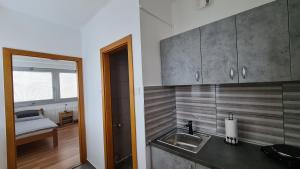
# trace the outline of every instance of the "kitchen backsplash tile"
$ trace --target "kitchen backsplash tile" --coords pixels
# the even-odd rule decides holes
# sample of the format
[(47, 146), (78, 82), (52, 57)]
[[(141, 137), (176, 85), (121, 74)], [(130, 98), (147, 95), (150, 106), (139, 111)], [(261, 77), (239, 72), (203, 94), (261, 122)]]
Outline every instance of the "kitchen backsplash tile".
[(284, 113), (284, 117), (285, 143), (293, 145), (300, 146), (300, 83), (295, 83), (291, 84), (284, 84), (283, 87), (283, 97)]
[[(244, 84), (222, 85), (206, 85), (188, 86), (166, 87), (150, 87), (145, 88), (145, 96), (146, 130), (147, 139), (157, 136), (167, 129), (174, 127), (174, 122), (177, 122), (177, 126), (182, 127), (189, 120), (193, 120), (195, 129), (217, 135), (224, 135), (224, 118), (228, 116), (228, 113), (233, 113), (238, 118), (239, 136), (241, 139), (261, 144), (267, 144), (286, 143), (300, 146), (300, 83), (293, 83), (281, 84), (278, 83), (274, 84)], [(161, 125), (160, 121), (169, 123)], [(170, 118), (168, 122), (167, 118)]]
[(174, 88), (156, 87), (146, 87), (144, 90), (145, 104), (145, 108), (146, 140), (150, 141), (165, 132), (175, 128), (176, 126), (175, 96), (175, 92)]
[(215, 87), (207, 85), (208, 86), (189, 86), (177, 87), (175, 88), (176, 94), (176, 110), (177, 124), (180, 128), (187, 124), (187, 121), (191, 120), (193, 121), (193, 125), (196, 130), (203, 130), (210, 133), (216, 133), (216, 108)]
[(238, 120), (239, 138), (263, 144), (282, 143), (284, 142), (283, 129), (283, 116), (282, 93), (282, 85), (268, 85), (266, 88), (266, 85), (232, 85), (230, 86), (216, 86), (216, 93), (217, 115), (217, 130), (218, 134), (225, 134), (225, 129), (224, 118), (228, 116), (228, 113), (233, 113)]

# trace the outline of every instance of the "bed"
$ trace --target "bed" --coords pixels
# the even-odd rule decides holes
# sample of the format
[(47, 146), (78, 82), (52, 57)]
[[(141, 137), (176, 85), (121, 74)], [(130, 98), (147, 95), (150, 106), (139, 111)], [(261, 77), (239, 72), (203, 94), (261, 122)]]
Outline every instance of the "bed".
[(56, 124), (49, 119), (45, 117), (44, 116), (43, 109), (39, 109), (41, 110), (29, 110), (18, 112), (15, 113), (15, 128), (16, 142), (16, 146), (18, 146), (36, 141), (44, 139), (51, 137), (53, 138), (53, 143), (54, 147), (57, 147), (58, 145), (57, 124)]

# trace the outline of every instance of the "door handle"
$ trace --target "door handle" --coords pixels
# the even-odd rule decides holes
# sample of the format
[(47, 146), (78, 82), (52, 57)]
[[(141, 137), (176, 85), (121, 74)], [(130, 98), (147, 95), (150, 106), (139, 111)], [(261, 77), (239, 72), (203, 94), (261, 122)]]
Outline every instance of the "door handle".
[(232, 81), (234, 78), (234, 69), (231, 67), (230, 69), (229, 76)]
[(243, 79), (245, 79), (247, 75), (247, 69), (244, 65), (242, 68), (242, 75)]
[(196, 71), (195, 76), (195, 80), (198, 81), (199, 81), (200, 77), (199, 75), (199, 71)]
[(111, 125), (114, 127), (118, 127), (118, 128), (122, 127), (122, 124), (120, 123), (115, 124)]

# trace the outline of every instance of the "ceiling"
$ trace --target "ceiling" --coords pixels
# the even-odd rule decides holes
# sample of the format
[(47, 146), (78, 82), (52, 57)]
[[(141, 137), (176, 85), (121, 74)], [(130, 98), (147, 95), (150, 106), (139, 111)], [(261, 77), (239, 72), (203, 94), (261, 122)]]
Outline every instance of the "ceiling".
[(78, 29), (82, 26), (103, 7), (110, 0), (0, 0), (0, 6), (10, 9), (17, 12), (35, 17), (38, 17), (44, 20), (57, 24), (59, 24)]

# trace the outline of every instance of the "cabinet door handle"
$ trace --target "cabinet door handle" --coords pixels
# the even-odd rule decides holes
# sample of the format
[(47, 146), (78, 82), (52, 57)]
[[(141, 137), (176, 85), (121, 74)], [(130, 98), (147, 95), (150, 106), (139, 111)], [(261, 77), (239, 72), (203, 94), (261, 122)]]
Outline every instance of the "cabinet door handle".
[(231, 66), (229, 75), (231, 80), (233, 80), (234, 76), (234, 70)]
[(243, 79), (245, 79), (247, 75), (247, 69), (244, 65), (242, 68), (242, 75)]
[(195, 76), (196, 81), (199, 81), (200, 77), (199, 79), (199, 71), (196, 71)]

